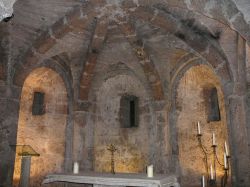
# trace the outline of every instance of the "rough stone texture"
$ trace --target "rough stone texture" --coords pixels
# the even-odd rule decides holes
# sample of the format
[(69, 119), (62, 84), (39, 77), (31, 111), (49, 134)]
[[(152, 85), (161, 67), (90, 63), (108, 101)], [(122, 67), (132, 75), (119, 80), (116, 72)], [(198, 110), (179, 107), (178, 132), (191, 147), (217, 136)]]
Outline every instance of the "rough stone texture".
[[(181, 183), (184, 186), (198, 186), (200, 182), (199, 177), (200, 173), (206, 174), (206, 169), (203, 155), (197, 139), (197, 121), (201, 121), (202, 142), (206, 148), (211, 154), (212, 150), (212, 133), (214, 132), (216, 136), (216, 142), (218, 146), (217, 152), (219, 161), (223, 164), (224, 143), (228, 136), (227, 132), (225, 107), (221, 86), (218, 79), (212, 71), (207, 67), (203, 65), (190, 68), (181, 79), (177, 89), (176, 108), (177, 121), (178, 141), (180, 163), (182, 179)], [(221, 121), (208, 122), (208, 114), (206, 110), (206, 106), (204, 104), (208, 98), (204, 95), (204, 90), (215, 86), (218, 92), (218, 97), (221, 117)], [(224, 171), (222, 166), (221, 168), (217, 163), (217, 167), (216, 171), (218, 176), (222, 175)], [(212, 155), (209, 155), (208, 160), (209, 167), (213, 160)], [(190, 159), (190, 163), (186, 161)], [(194, 178), (198, 180), (194, 181), (193, 182)]]
[(250, 48), (248, 44), (246, 44), (246, 59), (247, 59), (246, 63), (246, 67), (247, 69), (246, 68), (247, 77), (247, 81), (249, 84), (250, 80)]
[[(108, 171), (108, 154), (104, 146), (114, 140), (118, 142), (118, 146), (124, 154), (119, 154), (119, 170), (126, 172), (132, 171), (142, 172), (145, 164), (153, 163), (157, 173), (175, 173), (184, 184), (197, 182), (204, 171), (197, 169), (202, 155), (197, 149), (194, 136), (195, 123), (199, 118), (207, 128), (205, 139), (209, 140), (209, 133), (220, 127), (226, 132), (220, 136), (221, 140), (228, 139), (232, 156), (231, 162), (232, 172), (230, 176), (234, 186), (246, 187), (250, 185), (250, 164), (249, 91), (250, 74), (249, 67), (249, 50), (250, 36), (248, 2), (244, 0), (235, 1), (199, 0), (135, 0), (123, 1), (97, 0), (93, 1), (71, 0), (23, 0), (17, 2), (14, 7), (15, 17), (7, 23), (0, 22), (0, 113), (0, 171), (5, 171), (0, 177), (0, 186), (11, 186), (14, 164), (14, 152), (10, 149), (9, 144), (16, 144), (19, 116), (19, 105), (24, 81), (35, 68), (43, 66), (52, 69), (62, 78), (60, 85), (65, 84), (63, 94), (67, 99), (68, 103), (48, 105), (48, 109), (64, 116), (65, 128), (62, 136), (66, 141), (61, 145), (60, 164), (65, 164), (62, 170), (71, 171), (72, 161), (80, 161), (80, 170), (91, 170)], [(126, 92), (132, 92), (139, 95), (143, 101), (140, 105), (140, 126), (134, 133), (119, 128), (118, 122), (119, 97)], [(224, 99), (224, 103), (220, 100), (223, 120), (223, 124), (205, 124), (204, 103), (198, 90), (207, 83), (216, 84), (220, 98)], [(60, 92), (59, 88), (50, 95), (52, 99)], [(39, 129), (39, 139), (43, 136), (43, 129)], [(103, 127), (103, 123), (114, 130), (110, 131)], [(193, 71), (189, 78), (189, 72), (199, 67), (201, 71)], [(185, 105), (174, 107), (174, 101)], [(45, 124), (49, 123), (52, 118), (45, 118)], [(194, 152), (190, 153), (187, 149), (189, 145)], [(130, 145), (138, 141), (138, 147)], [(182, 76), (188, 77), (186, 83)], [(183, 161), (186, 154), (189, 158)], [(24, 141), (30, 137), (25, 135)], [(128, 161), (132, 165), (125, 166)], [(187, 116), (193, 108), (193, 113)], [(191, 168), (190, 172), (184, 167)], [(194, 105), (194, 101), (201, 104)], [(25, 121), (32, 121), (31, 117)], [(37, 177), (42, 178), (44, 173)], [(187, 124), (191, 125), (189, 130)], [(186, 141), (188, 146), (184, 147)]]
[(13, 6), (16, 0), (8, 0), (10, 1), (1, 0), (0, 5), (0, 20), (1, 22), (4, 18), (11, 17), (11, 16), (13, 13)]
[[(22, 94), (20, 102), (20, 108), (18, 125), (17, 144), (20, 145), (30, 145), (34, 150), (40, 154), (40, 157), (32, 157), (31, 171), (30, 176), (30, 186), (36, 187), (41, 186), (41, 182), (46, 174), (53, 172), (62, 172), (64, 168), (65, 140), (65, 130), (67, 114), (67, 98), (65, 86), (60, 76), (51, 70), (46, 68), (40, 68), (33, 71), (26, 79), (22, 90)], [(34, 91), (39, 91), (45, 93), (45, 114), (36, 116), (32, 115), (32, 107)], [(14, 186), (18, 186), (20, 177), (21, 161), (21, 157), (16, 154), (14, 178)]]
[(248, 14), (250, 10), (250, 6), (248, 1), (246, 0), (233, 0), (238, 8), (243, 14), (245, 19), (249, 24), (250, 22), (250, 15)]
[(114, 144), (118, 150), (115, 154), (115, 170), (118, 172), (143, 172), (148, 164), (150, 164), (148, 160), (149, 156), (149, 148), (150, 146), (148, 137), (150, 133), (149, 128), (150, 124), (143, 116), (148, 115), (148, 111), (140, 112), (139, 119), (139, 123), (138, 127), (130, 128), (123, 128), (119, 121), (119, 116), (120, 100), (122, 95), (128, 94), (137, 96), (139, 99), (139, 105), (141, 109), (147, 102), (147, 96), (143, 87), (137, 80), (128, 76), (119, 75), (109, 79), (102, 84), (97, 94), (97, 106), (96, 110), (97, 119), (95, 120), (94, 133), (94, 170), (102, 172), (110, 172), (110, 160), (111, 156), (107, 148), (110, 143)]

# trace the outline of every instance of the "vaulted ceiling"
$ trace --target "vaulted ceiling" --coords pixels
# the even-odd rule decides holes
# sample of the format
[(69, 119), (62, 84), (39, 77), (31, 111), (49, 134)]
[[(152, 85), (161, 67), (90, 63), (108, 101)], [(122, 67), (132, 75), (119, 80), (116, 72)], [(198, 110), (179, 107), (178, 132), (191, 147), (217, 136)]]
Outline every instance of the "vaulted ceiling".
[[(2, 43), (2, 47), (1, 54), (3, 62), (7, 62), (6, 79), (12, 81), (13, 72), (25, 72), (24, 69), (50, 58), (55, 59), (63, 59), (70, 69), (72, 78), (75, 86), (82, 86), (79, 88), (82, 99), (86, 97), (81, 92), (85, 92), (90, 80), (89, 74), (93, 76), (93, 72), (98, 54), (102, 49), (104, 43), (109, 36), (124, 37), (126, 38), (131, 48), (136, 51), (138, 58), (143, 61), (145, 73), (157, 80), (159, 76), (170, 70), (168, 67), (162, 65), (167, 60), (174, 70), (176, 64), (191, 53), (210, 61), (212, 66), (219, 72), (231, 71), (225, 65), (230, 57), (227, 52), (229, 50), (224, 43), (231, 43), (228, 39), (232, 30), (236, 30), (249, 44), (250, 40), (250, 32), (249, 16), (247, 12), (248, 6), (244, 6), (244, 0), (239, 1), (235, 4), (232, 0), (228, 1), (204, 0), (164, 0), (150, 1), (130, 0), (126, 1), (120, 0), (93, 0), (89, 1), (77, 0), (47, 0), (43, 1), (35, 0), (20, 0), (15, 3), (14, 10), (15, 17), (9, 23), (0, 23)], [(153, 81), (152, 86), (159, 90), (157, 82)], [(151, 61), (145, 61), (146, 58)], [(20, 77), (13, 80), (19, 80)], [(155, 97), (164, 97), (159, 95)], [(23, 74), (23, 78), (27, 75)]]

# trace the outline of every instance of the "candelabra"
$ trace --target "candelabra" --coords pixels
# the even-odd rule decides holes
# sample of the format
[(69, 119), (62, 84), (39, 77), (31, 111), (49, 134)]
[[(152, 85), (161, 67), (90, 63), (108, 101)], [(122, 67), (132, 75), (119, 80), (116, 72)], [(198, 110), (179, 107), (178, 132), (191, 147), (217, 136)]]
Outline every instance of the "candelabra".
[[(223, 168), (224, 172), (223, 176), (221, 177), (221, 181), (220, 186), (222, 187), (226, 187), (228, 183), (228, 177), (230, 170), (230, 166), (229, 162), (230, 156), (229, 157), (226, 141), (225, 142), (224, 162), (224, 164), (221, 163), (218, 158), (217, 153), (217, 146), (215, 140), (215, 135), (213, 132), (212, 137), (212, 147), (211, 145), (212, 150), (210, 153), (205, 147), (202, 142), (202, 136), (200, 128), (200, 123), (198, 122), (198, 128), (197, 139), (199, 144), (200, 150), (201, 148), (203, 155), (204, 153), (204, 160), (206, 169), (207, 181), (207, 186), (212, 187), (217, 187), (217, 179), (216, 170), (217, 166)], [(208, 155), (212, 155), (213, 161), (212, 159), (212, 163), (210, 166), (210, 176), (209, 173), (209, 168), (208, 159)], [(204, 176), (202, 178), (202, 187), (205, 187), (205, 183)]]

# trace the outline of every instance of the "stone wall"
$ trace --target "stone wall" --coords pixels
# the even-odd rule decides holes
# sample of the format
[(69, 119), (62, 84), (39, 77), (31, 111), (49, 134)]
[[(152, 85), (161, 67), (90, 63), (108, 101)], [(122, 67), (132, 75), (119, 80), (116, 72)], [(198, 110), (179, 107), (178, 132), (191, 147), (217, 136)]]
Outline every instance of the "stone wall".
[[(67, 88), (69, 103), (68, 107), (69, 111), (74, 110), (74, 116), (67, 117), (66, 134), (66, 150), (60, 149), (60, 161), (58, 171), (62, 171), (61, 166), (65, 158), (66, 171), (71, 171), (72, 161), (80, 161), (80, 170), (91, 170), (108, 171), (109, 154), (106, 150), (106, 145), (115, 141), (121, 151), (127, 153), (123, 155), (119, 154), (119, 171), (143, 172), (145, 164), (154, 163), (157, 173), (167, 173), (174, 172), (186, 184), (192, 180), (185, 175), (191, 171), (196, 184), (204, 169), (197, 172), (198, 162), (191, 166), (193, 160), (203, 158), (194, 154), (198, 152), (195, 142), (195, 137), (189, 131), (195, 132), (195, 122), (201, 120), (209, 133), (204, 137), (207, 143), (214, 126), (224, 128), (228, 127), (228, 138), (232, 154), (232, 179), (235, 185), (249, 186), (249, 132), (249, 46), (245, 52), (245, 45), (250, 40), (249, 27), (247, 11), (249, 7), (242, 8), (246, 0), (235, 2), (231, 0), (218, 2), (213, 0), (204, 1), (174, 0), (136, 1), (138, 0), (118, 1), (99, 0), (95, 1), (56, 0), (45, 2), (37, 0), (22, 0), (15, 4), (15, 17), (8, 23), (0, 23), (1, 32), (0, 61), (0, 102), (1, 106), (0, 149), (0, 169), (7, 172), (0, 176), (0, 186), (11, 186), (14, 153), (8, 145), (16, 143), (20, 95), (24, 80), (34, 68), (42, 66), (50, 67), (61, 75)], [(118, 115), (120, 97), (127, 92), (141, 96), (140, 111), (140, 123), (138, 129), (120, 129)], [(225, 103), (225, 109), (221, 108), (222, 122), (206, 123), (204, 105), (200, 90), (207, 85), (215, 85), (219, 93), (220, 103)], [(185, 74), (176, 92), (172, 90), (173, 83), (186, 67), (196, 64), (189, 61), (200, 59), (211, 68), (218, 77), (211, 73), (210, 69), (198, 71), (193, 75)], [(66, 108), (53, 103), (47, 110), (62, 110)], [(47, 136), (47, 126), (39, 128), (39, 135)], [(39, 121), (47, 123), (58, 121), (53, 116)], [(171, 104), (177, 99), (177, 111), (171, 111)], [(141, 145), (140, 150), (130, 145), (135, 142)], [(62, 81), (58, 85), (66, 98)], [(62, 113), (60, 119), (66, 121), (66, 113)], [(222, 134), (220, 142), (227, 138), (226, 134)], [(50, 98), (54, 98), (59, 93), (55, 91)], [(196, 152), (192, 153), (188, 150), (189, 146)], [(114, 131), (107, 131), (106, 127), (114, 129)], [(129, 162), (133, 168), (124, 165)], [(177, 113), (178, 119), (170, 112)], [(187, 147), (184, 142), (191, 140)], [(188, 105), (194, 101), (196, 105)], [(59, 142), (65, 142), (62, 137)], [(194, 111), (189, 117), (190, 110)]]
[[(145, 77), (141, 66), (133, 50), (122, 34), (121, 34), (116, 26), (109, 30), (111, 34), (107, 36), (107, 40), (98, 60), (95, 70), (93, 82), (91, 82), (91, 91), (89, 95), (89, 100), (90, 106), (82, 117), (84, 117), (85, 124), (83, 125), (76, 120), (75, 127), (77, 129), (75, 135), (78, 140), (75, 140), (75, 147), (78, 147), (78, 155), (76, 159), (80, 160), (82, 166), (82, 170), (86, 170), (91, 164), (94, 171), (110, 172), (110, 154), (107, 150), (108, 145), (114, 144), (118, 149), (115, 155), (115, 170), (118, 172), (145, 172), (146, 165), (150, 164), (152, 140), (150, 140), (151, 127), (155, 125), (152, 121), (153, 116), (151, 103), (150, 91), (145, 83)], [(133, 95), (139, 97), (139, 123), (138, 127), (128, 128), (122, 128), (120, 122), (120, 100), (123, 95)], [(83, 140), (83, 146), (79, 147), (79, 140)], [(78, 112), (77, 118), (80, 118), (80, 112)], [(90, 163), (86, 164), (88, 160)], [(79, 153), (84, 155), (79, 155)]]
[(246, 66), (247, 70), (246, 68), (247, 76), (247, 81), (249, 84), (250, 80), (250, 48), (248, 44), (246, 44)]
[[(64, 170), (65, 144), (65, 130), (67, 115), (67, 95), (65, 87), (61, 77), (53, 71), (47, 68), (38, 68), (29, 75), (25, 81), (22, 91), (20, 106), (17, 137), (17, 145), (29, 145), (41, 155), (38, 157), (32, 157), (31, 171), (30, 175), (31, 177), (30, 186), (36, 187), (41, 186), (41, 182), (46, 174), (54, 172), (61, 172)], [(32, 105), (35, 90), (36, 91), (45, 93), (44, 106), (45, 104), (45, 114), (41, 115), (32, 115)], [(20, 156), (16, 155), (14, 178), (14, 186), (18, 186), (20, 176), (21, 158)]]
[[(94, 131), (94, 170), (102, 172), (110, 172), (110, 153), (107, 149), (108, 145), (113, 144), (117, 147), (117, 151), (115, 154), (115, 170), (118, 172), (145, 172), (146, 165), (148, 164), (149, 150), (150, 126), (153, 124), (145, 120), (145, 116), (149, 114), (149, 111), (143, 110), (148, 103), (148, 97), (144, 88), (139, 81), (132, 77), (125, 75), (120, 75), (109, 79), (104, 82), (98, 91), (97, 96), (97, 100), (96, 113), (97, 119), (95, 120)], [(137, 96), (139, 100), (139, 122), (138, 127), (123, 128), (120, 122), (120, 117), (119, 113), (121, 96), (125, 95), (127, 94)]]
[[(178, 116), (176, 122), (178, 134), (179, 156), (181, 171), (181, 181), (183, 186), (199, 186), (201, 174), (207, 176), (206, 171), (205, 158), (199, 145), (197, 138), (197, 123), (199, 120), (201, 124), (202, 142), (209, 153), (208, 159), (209, 169), (213, 159), (212, 154), (212, 133), (215, 133), (216, 138), (218, 158), (221, 163), (223, 163), (224, 144), (225, 140), (228, 142), (228, 136), (226, 120), (225, 107), (224, 99), (219, 80), (209, 67), (203, 65), (199, 65), (189, 69), (181, 79), (177, 90), (176, 107), (177, 111), (176, 115)], [(211, 98), (204, 96), (204, 90), (210, 87), (216, 87), (218, 95), (219, 104), (220, 110), (221, 120), (208, 122), (208, 115), (205, 103)], [(223, 168), (217, 164), (217, 176), (219, 181), (223, 174)]]

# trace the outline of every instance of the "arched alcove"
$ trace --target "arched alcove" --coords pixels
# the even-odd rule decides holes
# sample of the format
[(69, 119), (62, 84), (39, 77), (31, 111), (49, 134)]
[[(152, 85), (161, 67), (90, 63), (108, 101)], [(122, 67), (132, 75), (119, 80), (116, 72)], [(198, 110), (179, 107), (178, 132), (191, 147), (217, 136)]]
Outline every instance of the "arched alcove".
[[(107, 149), (110, 144), (114, 144), (116, 146), (117, 150), (115, 154), (115, 168), (116, 172), (137, 173), (143, 172), (147, 164), (149, 164), (151, 151), (150, 147), (151, 141), (148, 137), (151, 132), (150, 128), (152, 117), (152, 112), (149, 105), (149, 96), (142, 83), (134, 76), (122, 74), (121, 75), (117, 75), (106, 80), (102, 84), (96, 94), (96, 117), (94, 127), (94, 170), (101, 172), (110, 172), (110, 153)], [(125, 128), (122, 123), (123, 121), (121, 117), (127, 118), (126, 115), (120, 114), (125, 111), (120, 109), (126, 108), (126, 102), (123, 101), (124, 97), (136, 97), (138, 104), (138, 109), (137, 113), (138, 117), (138, 124), (132, 127), (127, 124)], [(127, 121), (125, 122), (129, 123), (128, 118)]]
[[(59, 74), (49, 68), (41, 67), (32, 71), (26, 79), (23, 85), (20, 103), (20, 107), (18, 124), (17, 143), (19, 145), (29, 145), (40, 154), (40, 157), (32, 157), (30, 178), (30, 186), (39, 187), (43, 179), (46, 174), (56, 172), (63, 172), (64, 168), (65, 154), (65, 135), (68, 112), (67, 111), (68, 106), (67, 101), (67, 93), (63, 79), (61, 78)], [(18, 186), (20, 175), (21, 159), (17, 154), (15, 164), (15, 168), (13, 180), (14, 186)], [(42, 110), (36, 108), (40, 106)], [(38, 102), (34, 101), (38, 99)]]
[[(207, 177), (207, 171), (203, 153), (199, 145), (197, 137), (197, 123), (199, 120), (201, 124), (202, 142), (206, 149), (210, 153), (208, 156), (208, 170), (210, 173), (210, 164), (213, 163), (212, 144), (212, 133), (214, 132), (216, 136), (217, 152), (219, 161), (223, 164), (224, 144), (226, 140), (228, 143), (228, 134), (226, 116), (224, 98), (221, 85), (219, 79), (209, 66), (201, 64), (194, 65), (186, 71), (180, 79), (175, 88), (176, 95), (174, 103), (174, 119), (177, 136), (177, 152), (180, 169), (181, 181), (182, 185), (186, 187), (196, 186), (200, 186), (200, 179), (203, 174)], [(222, 166), (217, 163), (216, 169), (218, 185), (219, 183), (224, 171)], [(219, 116), (214, 113), (210, 114), (211, 110), (214, 111), (218, 107)], [(215, 100), (215, 109), (210, 107), (214, 107), (214, 103), (211, 104), (211, 100)]]

